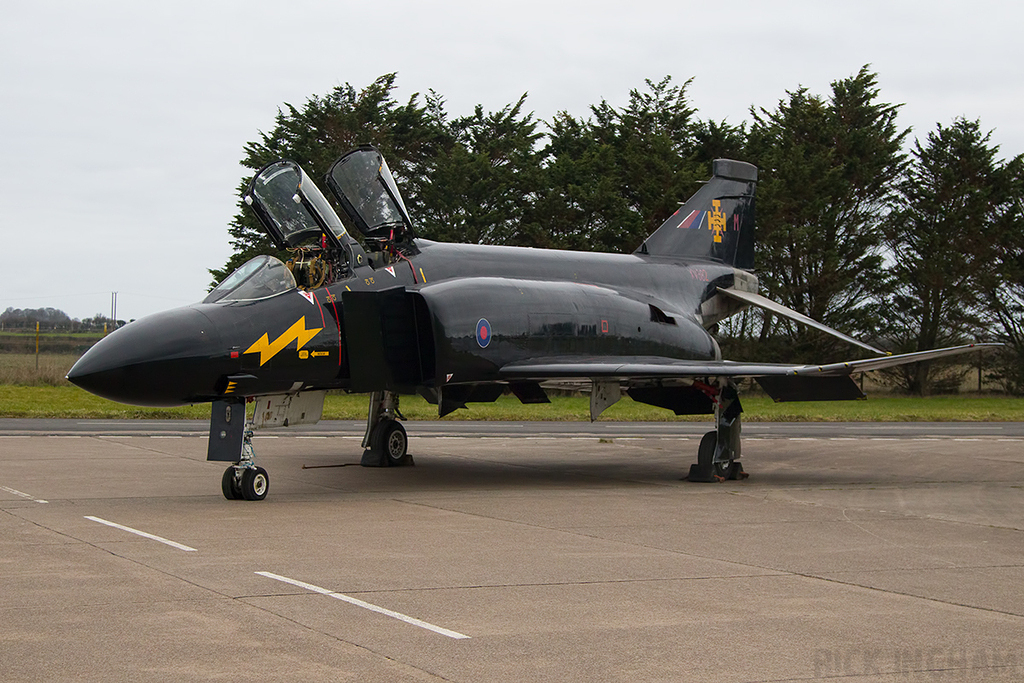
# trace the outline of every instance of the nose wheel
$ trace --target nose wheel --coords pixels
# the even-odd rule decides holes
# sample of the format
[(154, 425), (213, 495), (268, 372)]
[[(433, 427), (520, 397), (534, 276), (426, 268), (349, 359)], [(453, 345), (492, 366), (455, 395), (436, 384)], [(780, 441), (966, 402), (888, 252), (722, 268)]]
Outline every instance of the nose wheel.
[(256, 466), (233, 466), (227, 468), (222, 477), (222, 492), (227, 500), (243, 500), (256, 501), (265, 499), (269, 489), (269, 475), (264, 468)]
[(254, 450), (252, 444), (253, 431), (250, 423), (246, 423), (242, 439), (241, 456), (238, 462), (228, 467), (222, 476), (222, 493), (227, 500), (243, 500), (256, 501), (265, 499), (269, 490), (269, 475), (265, 469), (254, 464)]
[(229, 500), (239, 500), (243, 499), (240, 479), (237, 475), (235, 466), (230, 466), (225, 471), (222, 477), (222, 491), (225, 498)]

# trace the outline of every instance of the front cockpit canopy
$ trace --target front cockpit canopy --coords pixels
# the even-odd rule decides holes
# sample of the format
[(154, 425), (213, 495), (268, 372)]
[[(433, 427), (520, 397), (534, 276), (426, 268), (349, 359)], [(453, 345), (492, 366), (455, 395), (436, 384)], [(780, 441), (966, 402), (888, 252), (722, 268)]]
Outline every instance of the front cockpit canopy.
[(251, 207), (280, 250), (296, 246), (324, 234), (332, 247), (342, 250), (348, 239), (346, 229), (319, 189), (296, 163), (282, 159), (265, 167), (252, 179), (243, 200)]
[(283, 262), (272, 256), (262, 255), (251, 259), (233, 272), (203, 299), (203, 303), (255, 300), (265, 298), (289, 291), (297, 288), (296, 281), (291, 271)]
[(413, 236), (412, 222), (393, 176), (381, 153), (373, 146), (362, 146), (346, 154), (333, 164), (327, 175), (327, 183), (343, 209), (363, 236), (369, 239), (390, 242), (401, 242)]

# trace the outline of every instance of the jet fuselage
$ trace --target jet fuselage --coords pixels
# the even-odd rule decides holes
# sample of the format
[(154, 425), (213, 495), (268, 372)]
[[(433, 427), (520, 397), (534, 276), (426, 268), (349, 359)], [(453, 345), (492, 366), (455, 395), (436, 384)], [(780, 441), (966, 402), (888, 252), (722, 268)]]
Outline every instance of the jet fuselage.
[(232, 396), (253, 396), (310, 389), (352, 389), (352, 370), (347, 341), (363, 331), (349, 327), (364, 323), (346, 314), (345, 303), (356, 292), (383, 292), (397, 287), (424, 297), (430, 313), (431, 335), (437, 356), (432, 368), (414, 384), (439, 385), (492, 380), (496, 370), (526, 357), (665, 357), (692, 360), (715, 360), (721, 357), (717, 345), (705, 328), (700, 305), (713, 297), (717, 287), (732, 287), (737, 271), (726, 265), (652, 256), (578, 252), (513, 247), (451, 244), (416, 239), (408, 257), (374, 268), (367, 263), (353, 268), (349, 276), (314, 291), (292, 289), (263, 298), (195, 304), (144, 317), (112, 333), (92, 348), (68, 374), (72, 382), (111, 400), (139, 405), (168, 406), (212, 401)]

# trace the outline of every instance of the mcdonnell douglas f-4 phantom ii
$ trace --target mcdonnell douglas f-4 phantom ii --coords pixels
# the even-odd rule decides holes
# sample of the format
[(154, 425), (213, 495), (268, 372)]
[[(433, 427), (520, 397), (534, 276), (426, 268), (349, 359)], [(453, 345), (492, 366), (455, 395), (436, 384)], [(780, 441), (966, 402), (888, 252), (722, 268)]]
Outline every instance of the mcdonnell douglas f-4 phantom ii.
[[(489, 402), (508, 390), (525, 403), (548, 403), (545, 388), (561, 382), (591, 385), (591, 420), (627, 392), (631, 399), (685, 414), (714, 414), (715, 428), (703, 436), (688, 477), (692, 481), (713, 481), (741, 477), (739, 380), (752, 377), (776, 401), (863, 399), (852, 373), (964, 353), (980, 344), (891, 356), (759, 295), (754, 268), (754, 214), (757, 168), (745, 162), (716, 159), (712, 177), (631, 255), (444, 243), (420, 239), (385, 160), (376, 149), (364, 145), (343, 156), (330, 168), (325, 181), (362, 243), (354, 239), (323, 194), (298, 165), (289, 161), (272, 162), (255, 176), (243, 197), (278, 247), (294, 254), (287, 264), (271, 256), (256, 256), (226, 278), (200, 303), (147, 316), (120, 328), (92, 347), (71, 369), (67, 379), (95, 394), (124, 403), (159, 406), (212, 402), (208, 460), (232, 462), (221, 479), (226, 498), (262, 500), (269, 489), (269, 474), (253, 462), (252, 429), (318, 422), (327, 390), (338, 389), (371, 394), (361, 463), (370, 467), (407, 463), (407, 434), (400, 420), (399, 395), (417, 393), (438, 406), (441, 417), (471, 402)], [(710, 327), (749, 306), (757, 306), (870, 350), (876, 357), (826, 365), (767, 364), (724, 361)]]

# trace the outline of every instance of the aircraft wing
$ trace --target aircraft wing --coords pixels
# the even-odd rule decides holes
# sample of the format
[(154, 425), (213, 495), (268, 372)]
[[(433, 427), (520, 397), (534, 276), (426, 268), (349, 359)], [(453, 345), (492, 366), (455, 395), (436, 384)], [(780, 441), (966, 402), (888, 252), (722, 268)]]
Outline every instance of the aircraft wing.
[(716, 291), (728, 297), (749, 305), (757, 306), (777, 315), (787, 318), (804, 325), (826, 333), (877, 354), (887, 353), (861, 341), (849, 336), (767, 298), (755, 293), (738, 290), (734, 288), (720, 288)]
[(721, 361), (691, 361), (658, 357), (576, 358), (537, 359), (509, 364), (501, 368), (501, 375), (510, 380), (569, 381), (585, 379), (594, 380), (616, 380), (626, 383), (638, 383), (647, 380), (662, 380), (725, 377), (736, 379), (754, 378), (775, 401), (844, 400), (864, 398), (863, 394), (853, 381), (851, 374), (957, 355), (985, 348), (1003, 346), (995, 343), (984, 343), (821, 365), (807, 365)]
[(867, 371), (956, 355), (983, 348), (1003, 346), (995, 343), (978, 343), (918, 352), (821, 365), (808, 365), (765, 363), (749, 363), (730, 361), (693, 361), (656, 357), (612, 357), (600, 359), (582, 358), (577, 359), (555, 358), (549, 360), (537, 359), (509, 364), (501, 368), (501, 374), (511, 379), (572, 379), (596, 377), (621, 379), (714, 377), (751, 378), (770, 376), (842, 376), (861, 371)]

